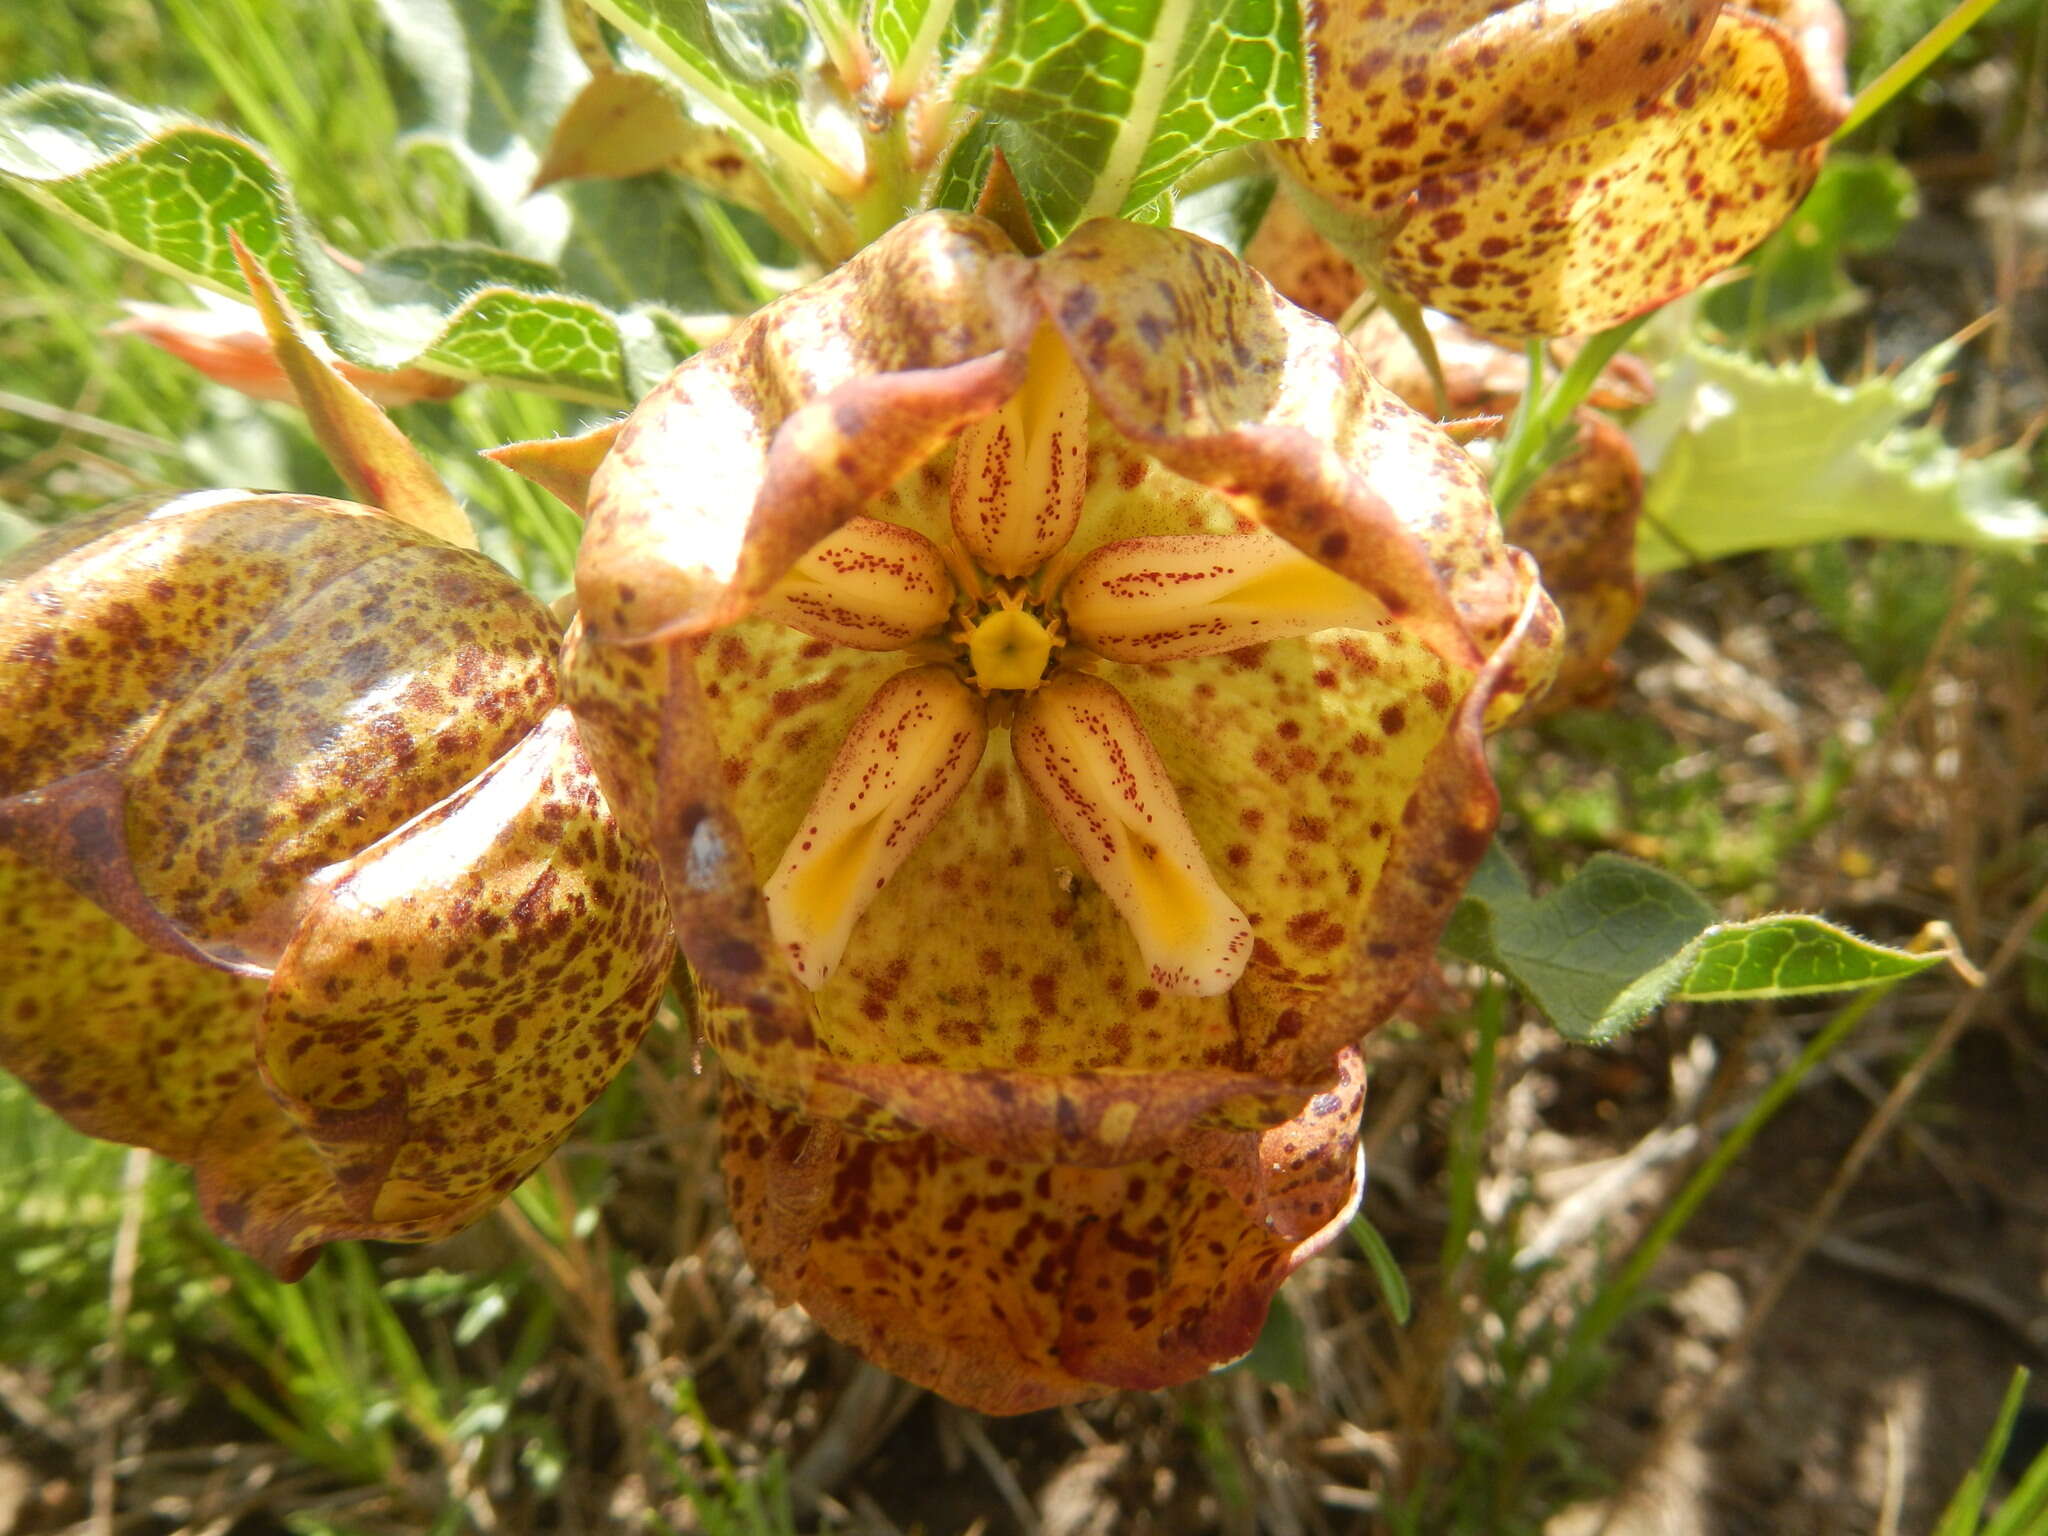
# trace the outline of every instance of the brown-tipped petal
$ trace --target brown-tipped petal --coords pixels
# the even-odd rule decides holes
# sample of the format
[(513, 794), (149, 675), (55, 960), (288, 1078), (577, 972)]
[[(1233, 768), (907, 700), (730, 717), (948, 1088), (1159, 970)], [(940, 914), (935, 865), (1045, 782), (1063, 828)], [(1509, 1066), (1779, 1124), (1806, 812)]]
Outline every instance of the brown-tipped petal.
[(1817, 93), (1837, 104), (1845, 113), (1851, 103), (1847, 69), (1847, 20), (1836, 0), (1744, 0), (1744, 9), (1757, 12), (1778, 22), (1795, 38)]
[(1115, 661), (1168, 662), (1219, 654), (1249, 645), (1333, 628), (1366, 629), (1386, 621), (1385, 605), (1352, 583), (1278, 538), (1263, 534), (1229, 536), (1161, 536), (1132, 539), (1098, 547), (1079, 564), (1060, 589), (1060, 601), (1074, 640)]
[(978, 766), (986, 740), (985, 705), (950, 668), (933, 666), (900, 673), (879, 690), (850, 728), (809, 810), (763, 890), (772, 931), (797, 978), (813, 990), (822, 987), (837, 966), (862, 912), (956, 799)]
[(606, 457), (625, 422), (621, 418), (576, 436), (516, 443), (481, 451), (482, 455), (543, 487), (580, 516), (587, 516), (592, 476)]
[[(1211, 1137), (1119, 1167), (1093, 1168), (991, 1159), (958, 1150), (934, 1135), (874, 1142), (776, 1110), (744, 1092), (728, 1091), (722, 1121), (728, 1200), (751, 1263), (771, 1289), (879, 1365), (980, 1412), (1019, 1413), (1124, 1389), (1141, 1390), (1183, 1383), (1251, 1349), (1281, 1281), (1340, 1232), (1358, 1198), (1356, 1097), (1346, 1087), (1332, 1095), (1335, 1105), (1264, 1136), (1241, 1133), (1230, 1147)], [(1272, 1193), (1261, 1189), (1244, 1164), (1270, 1150), (1282, 1168)]]
[(936, 631), (950, 616), (954, 587), (942, 552), (921, 534), (896, 524), (864, 516), (852, 519), (805, 554), (757, 605), (756, 616), (776, 620), (817, 638), (863, 650), (895, 650)]
[[(263, 967), (276, 957), (318, 870), (358, 851), (455, 790), (518, 742), (552, 705), (555, 628), (545, 610), (497, 566), (368, 508), (316, 498), (217, 493), (134, 503), (91, 525), (94, 536), (75, 543), (69, 529), (20, 553), (18, 580), (0, 590), (0, 646), (17, 661), (0, 675), (0, 839), (51, 864), (159, 947)], [(98, 830), (81, 837), (81, 814)]]
[(1379, 599), (1389, 615), (1453, 663), (1472, 669), (1512, 623), (1520, 599), (1478, 467), (1424, 418), (1378, 386), (1334, 328), (1282, 300), (1263, 279), (1229, 253), (1180, 231), (1102, 220), (1086, 224), (1036, 264), (1040, 300), (1069, 343), (1099, 410), (1131, 443), (1178, 474), (1225, 493), (1236, 509)]
[(1621, 430), (1591, 413), (1579, 413), (1577, 446), (1531, 486), (1506, 523), (1507, 536), (1533, 556), (1564, 620), (1564, 650), (1555, 682), (1536, 708), (1543, 713), (1604, 702), (1614, 689), (1612, 656), (1633, 623), (1642, 605), (1642, 588), (1634, 563), (1635, 531), (1643, 494), (1642, 474), (1632, 444)]
[(476, 534), (468, 517), (429, 464), (372, 400), (347, 379), (303, 337), (274, 282), (231, 230), (229, 237), (265, 329), (318, 442), (341, 478), (359, 500), (453, 545), (476, 549)]
[(442, 1233), (468, 1223), (509, 1191), (553, 1148), (629, 1057), (660, 1003), (674, 953), (653, 858), (620, 832), (597, 788), (567, 711), (556, 710), (515, 750), (463, 790), (341, 867), (296, 931), (272, 981), (256, 1046), (266, 1080), (333, 1170), (358, 1218)]
[(1041, 325), (1032, 339), (1025, 383), (998, 411), (970, 425), (962, 434), (954, 457), (950, 509), (953, 531), (968, 554), (996, 576), (1018, 577), (1031, 573), (1068, 542), (1079, 519), (1088, 476), (1088, 395), (1063, 341), (1053, 328)]
[[(213, 381), (258, 399), (292, 403), (297, 397), (274, 347), (254, 309), (191, 309), (140, 302), (124, 303), (128, 318), (107, 328), (108, 335), (136, 335), (197, 369)], [(366, 368), (341, 360), (330, 358), (333, 368), (377, 404), (388, 407), (450, 398), (466, 387), (462, 380), (412, 367), (386, 371)], [(325, 346), (314, 344), (324, 357)]]
[(1129, 926), (1156, 987), (1168, 992), (1210, 997), (1230, 989), (1251, 957), (1252, 932), (1242, 912), (1217, 885), (1159, 757), (1134, 712), (1112, 685), (1070, 671), (1055, 678), (1020, 705), (1013, 727), (1014, 751), (1025, 781), (1074, 852)]
[(961, 214), (929, 213), (907, 220), (823, 279), (744, 319), (725, 339), (687, 361), (637, 407), (593, 481), (590, 522), (578, 558), (577, 587), (591, 633), (610, 644), (705, 631), (738, 618), (816, 544), (924, 464), (959, 428), (1002, 405), (1022, 380), (1032, 315), (1027, 304), (997, 301), (996, 292), (1021, 281), (1021, 260), (994, 226)]

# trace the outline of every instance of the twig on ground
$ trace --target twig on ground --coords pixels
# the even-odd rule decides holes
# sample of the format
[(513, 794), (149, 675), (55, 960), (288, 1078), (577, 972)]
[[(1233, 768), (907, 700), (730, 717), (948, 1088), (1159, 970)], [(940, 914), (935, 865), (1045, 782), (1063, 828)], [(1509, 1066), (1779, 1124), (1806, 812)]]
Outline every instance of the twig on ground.
[(1836, 1235), (1825, 1235), (1814, 1242), (1813, 1253), (1847, 1268), (1933, 1293), (1978, 1312), (2009, 1330), (2036, 1356), (2048, 1357), (2048, 1312), (2029, 1307), (1988, 1282), (1972, 1275), (1938, 1269), (1881, 1247)]

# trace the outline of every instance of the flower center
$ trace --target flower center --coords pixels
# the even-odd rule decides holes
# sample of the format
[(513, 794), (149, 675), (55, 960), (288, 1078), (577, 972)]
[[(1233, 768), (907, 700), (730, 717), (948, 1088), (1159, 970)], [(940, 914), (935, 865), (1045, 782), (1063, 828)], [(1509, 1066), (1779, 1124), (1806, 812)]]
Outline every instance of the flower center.
[(967, 658), (973, 683), (985, 693), (1001, 690), (1036, 690), (1045, 679), (1054, 650), (1060, 643), (1057, 619), (1051, 628), (1021, 602), (1005, 604), (982, 615), (966, 633)]

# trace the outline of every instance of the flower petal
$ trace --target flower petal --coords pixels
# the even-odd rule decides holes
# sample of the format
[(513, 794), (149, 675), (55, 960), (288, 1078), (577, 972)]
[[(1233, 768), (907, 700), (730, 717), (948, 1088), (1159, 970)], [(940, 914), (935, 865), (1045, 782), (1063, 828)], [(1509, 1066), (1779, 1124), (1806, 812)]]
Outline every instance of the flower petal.
[(1386, 621), (1385, 606), (1360, 588), (1276, 537), (1255, 534), (1231, 536), (1159, 536), (1121, 541), (1092, 550), (1060, 588), (1059, 599), (1074, 639), (1109, 659), (1136, 662), (1167, 662), (1219, 654), (1253, 644), (1335, 628), (1364, 629)]
[(496, 565), (364, 507), (312, 498), (224, 492), (132, 503), (95, 524), (82, 544), (68, 531), (17, 556), (20, 579), (0, 592), (0, 646), (17, 661), (0, 676), (0, 838), (53, 864), (161, 948), (261, 968), (273, 961), (317, 870), (355, 852), (455, 790), (514, 744), (552, 707), (555, 629), (545, 610)]
[[(707, 649), (729, 653), (734, 663), (727, 677), (699, 678), (698, 642), (680, 638), (620, 645), (596, 639), (579, 619), (565, 638), (561, 685), (608, 801), (628, 835), (650, 847), (660, 863), (675, 935), (710, 1003), (700, 1014), (706, 1038), (732, 1075), (817, 1114), (856, 1117), (870, 1104), (852, 1091), (815, 1088), (818, 1050), (809, 995), (781, 959), (755, 873), (784, 847), (750, 848), (744, 824), (726, 795), (727, 769), (707, 692), (756, 682), (746, 643), (764, 631), (801, 640), (778, 625), (748, 624), (719, 636)], [(778, 693), (787, 713), (810, 716), (806, 745), (822, 772), (836, 739), (816, 728), (818, 718), (845, 718), (860, 696), (844, 685), (846, 677), (900, 665), (895, 658), (852, 653), (819, 689), (764, 691), (754, 725), (776, 719)], [(817, 780), (799, 786), (773, 785), (736, 797), (751, 810), (761, 800), (785, 806), (785, 841)], [(759, 730), (741, 748), (774, 763), (776, 735)]]
[[(1447, 404), (1454, 415), (1508, 416), (1527, 388), (1528, 366), (1524, 349), (1504, 344), (1443, 313), (1431, 310), (1422, 314), (1442, 367)], [(1412, 344), (1388, 312), (1377, 310), (1347, 334), (1377, 381), (1420, 412), (1435, 410), (1434, 387)], [(1649, 364), (1629, 353), (1619, 353), (1607, 364), (1587, 395), (1587, 404), (1605, 410), (1626, 410), (1646, 405), (1655, 393)], [(1550, 350), (1560, 368), (1569, 364), (1571, 347), (1566, 343), (1553, 343)]]
[(674, 952), (652, 857), (622, 836), (600, 794), (566, 710), (556, 710), (513, 751), (456, 795), (341, 866), (295, 932), (273, 978), (256, 1044), (265, 1079), (342, 1184), (355, 1217), (439, 1234), (464, 1225), (497, 1201), (547, 1155), (628, 1058), (661, 1002)]
[[(751, 1263), (770, 1288), (879, 1365), (980, 1412), (1018, 1413), (1122, 1390), (1182, 1383), (1251, 1349), (1279, 1283), (1343, 1229), (1361, 1191), (1355, 1158), (1358, 1076), (1354, 1057), (1339, 1088), (1302, 1119), (1263, 1136), (1209, 1137), (1122, 1167), (1092, 1168), (999, 1160), (961, 1152), (931, 1134), (883, 1143), (848, 1135), (728, 1089), (723, 1124), (728, 1199)], [(1273, 1193), (1257, 1185), (1252, 1167), (1279, 1163)]]
[(1251, 955), (1251, 930), (1241, 910), (1218, 887), (1158, 755), (1131, 708), (1110, 684), (1083, 674), (1067, 671), (1022, 702), (1013, 727), (1013, 749), (1023, 778), (1079, 859), (1131, 928), (1155, 986), (1167, 992), (1209, 997), (1226, 991), (1237, 981)]
[(577, 583), (583, 611), (595, 636), (613, 643), (707, 630), (738, 618), (811, 548), (932, 456), (959, 428), (997, 408), (1022, 382), (1032, 316), (1027, 305), (997, 302), (996, 292), (1023, 280), (1022, 260), (994, 226), (967, 216), (932, 212), (904, 222), (823, 279), (766, 307), (684, 364), (639, 405), (593, 480), (590, 521), (579, 557)]
[(1419, 301), (1506, 336), (1557, 335), (1601, 329), (1688, 291), (1738, 259), (1779, 223), (1804, 194), (1847, 107), (1836, 78), (1817, 74), (1791, 31), (1752, 11), (1694, 0), (1682, 6), (1620, 0), (1581, 15), (1526, 2), (1481, 20), (1477, 3), (1421, 14), (1465, 29), (1445, 36), (1361, 11), (1334, 16), (1321, 35), (1332, 66), (1320, 74), (1321, 138), (1285, 145), (1281, 158), (1316, 194), (1315, 216), (1358, 260), (1378, 267)]
[(1031, 341), (1026, 381), (1000, 409), (966, 427), (955, 450), (950, 506), (952, 527), (963, 549), (989, 572), (1006, 577), (1027, 576), (1067, 544), (1079, 519), (1087, 483), (1088, 395), (1063, 341), (1050, 327), (1040, 326)]
[(1181, 476), (1221, 491), (1245, 514), (1380, 600), (1388, 614), (1448, 659), (1471, 668), (1513, 623), (1521, 599), (1478, 468), (1428, 421), (1376, 385), (1333, 328), (1280, 299), (1259, 276), (1228, 253), (1182, 232), (1110, 221), (1086, 224), (1037, 263), (1040, 300), (1065, 336), (1102, 414), (1132, 443)]
[(1314, 191), (1380, 219), (1397, 219), (1414, 189), (1432, 173), (1461, 171), (1501, 156), (1557, 144), (1647, 108), (1695, 59), (1724, 0), (1585, 0), (1563, 7), (1540, 0), (1414, 0), (1397, 5), (1325, 5), (1316, 26), (1318, 136), (1285, 144), (1280, 155)]
[(987, 734), (982, 700), (950, 668), (934, 666), (899, 673), (877, 692), (849, 730), (803, 822), (763, 889), (770, 925), (797, 978), (815, 991), (837, 966), (859, 916), (957, 798), (979, 764)]
[(53, 874), (0, 851), (0, 927), (6, 963), (0, 966), (0, 1067), (21, 1078), (41, 1101), (88, 1135), (146, 1147), (180, 1161), (193, 1162), (208, 1127), (245, 1082), (254, 1081), (253, 1033), (264, 990), (262, 980), (231, 974), (151, 949), (112, 917)]
[(146, 1148), (194, 1168), (202, 1213), (214, 1230), (290, 1280), (310, 1266), (320, 1242), (356, 1237), (399, 1239), (424, 1235), (405, 1224), (368, 1221), (353, 1213), (332, 1172), (264, 1088), (257, 1073), (252, 1039), (263, 1005), (264, 983), (151, 950), (118, 922), (53, 876), (0, 853), (0, 933), (7, 934), (6, 967), (0, 970), (0, 1067), (19, 1076), (43, 1103), (85, 1134)]
[(1365, 290), (1366, 280), (1355, 265), (1313, 226), (1297, 201), (1283, 186), (1274, 196), (1244, 252), (1244, 259), (1291, 301), (1333, 323), (1341, 319)]
[(954, 587), (943, 555), (931, 541), (909, 528), (863, 515), (850, 520), (805, 553), (762, 599), (754, 612), (823, 640), (864, 650), (893, 650), (936, 631), (950, 616)]
[(1582, 411), (1577, 418), (1577, 445), (1532, 485), (1505, 525), (1507, 535), (1537, 561), (1544, 587), (1557, 603), (1564, 620), (1564, 647), (1556, 679), (1538, 707), (1542, 713), (1603, 703), (1613, 691), (1613, 655), (1641, 610), (1643, 595), (1634, 560), (1635, 530), (1643, 499), (1643, 479), (1634, 448), (1624, 432), (1603, 419)]

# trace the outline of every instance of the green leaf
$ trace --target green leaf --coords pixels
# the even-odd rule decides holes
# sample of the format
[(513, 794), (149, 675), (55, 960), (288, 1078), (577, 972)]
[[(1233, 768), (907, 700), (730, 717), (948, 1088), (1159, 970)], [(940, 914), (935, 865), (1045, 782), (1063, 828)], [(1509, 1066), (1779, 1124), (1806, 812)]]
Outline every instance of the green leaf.
[(1944, 1510), (1935, 1536), (1976, 1536), (1983, 1506), (1990, 1492), (2023, 1403), (2030, 1374), (2025, 1367), (2017, 1367), (2010, 1379), (1990, 1434), (1982, 1448), (1977, 1462), (1959, 1486)]
[(792, 174), (809, 179), (834, 197), (849, 197), (858, 190), (856, 176), (817, 145), (803, 111), (803, 73), (811, 64), (812, 36), (800, 6), (784, 0), (591, 0), (591, 6), (647, 51), (698, 98), (707, 103)]
[(460, 378), (519, 386), (593, 404), (626, 406), (689, 350), (658, 359), (678, 330), (649, 309), (623, 315), (561, 290), (560, 275), (546, 264), (476, 245), (400, 247), (371, 258), (355, 272), (331, 255), (297, 208), (274, 163), (257, 147), (224, 130), (139, 108), (89, 88), (58, 83), (0, 98), (0, 173), (35, 199), (161, 271), (235, 298), (248, 298), (227, 237), (236, 230), (292, 302), (343, 358), (370, 368), (421, 367)]
[(1362, 1213), (1353, 1218), (1349, 1229), (1354, 1241), (1372, 1269), (1395, 1326), (1406, 1327), (1412, 1313), (1412, 1299), (1407, 1283), (1391, 1250), (1374, 1224)]
[(1842, 263), (1847, 255), (1888, 249), (1916, 208), (1916, 183), (1892, 157), (1836, 154), (1830, 156), (1813, 188), (1790, 218), (1746, 260), (1747, 276), (1717, 287), (1703, 297), (1702, 314), (1720, 330), (1753, 346), (1773, 336), (1801, 330), (1854, 312), (1864, 304), (1864, 293), (1848, 276)]
[(1648, 477), (1637, 549), (1638, 568), (1648, 574), (1756, 549), (1792, 547), (1857, 535), (1996, 548), (2027, 544), (2048, 535), (2048, 516), (2019, 493), (2026, 462), (2016, 449), (1965, 459), (1929, 428), (1902, 425), (1932, 402), (1958, 344), (1944, 342), (1898, 372), (1848, 385), (1834, 384), (1813, 360), (1774, 366), (1694, 340), (1678, 355), (1660, 381), (1658, 398), (1630, 428)]
[(1296, 0), (1012, 0), (996, 29), (988, 67), (962, 84), (962, 96), (992, 116), (995, 136), (1033, 206), (1042, 234), (1050, 244), (1088, 216), (1130, 214), (1160, 201), (1171, 185), (1209, 155), (1246, 144), (1304, 135), (1310, 124), (1299, 9)]
[(1875, 944), (1808, 914), (1783, 914), (1736, 924), (1716, 925), (1690, 947), (1691, 963), (1678, 995), (1694, 1001), (1736, 1001), (1856, 990), (1916, 974), (1943, 962), (1941, 953), (1917, 954)]
[(991, 169), (997, 144), (996, 126), (988, 118), (981, 118), (973, 122), (952, 147), (934, 179), (930, 196), (933, 207), (965, 212), (974, 210)]
[[(870, 41), (888, 69), (892, 84), (891, 94), (901, 100), (926, 81), (932, 65), (953, 58), (970, 41), (981, 22), (991, 13), (995, 0), (872, 0), (866, 21)], [(908, 81), (908, 90), (895, 89), (897, 81)]]
[(1586, 1044), (1611, 1041), (1673, 995), (1695, 1001), (1748, 1001), (1861, 989), (1919, 973), (1943, 962), (1942, 953), (1918, 954), (1873, 944), (1815, 917), (1793, 913), (1722, 925), (1692, 888), (1660, 870), (1613, 854), (1597, 854), (1567, 883), (1537, 899), (1496, 844), (1488, 853), (1447, 931), (1444, 945), (1460, 957), (1504, 972), (1566, 1037)]
[(533, 188), (555, 130), (591, 76), (562, 23), (559, 6), (538, 0), (379, 0), (397, 58), (419, 85), (420, 116), (400, 144), (412, 161), (445, 160), (471, 192), (498, 243), (559, 271), (553, 282), (616, 308), (646, 301), (697, 311), (752, 308), (752, 302), (717, 261), (705, 224), (705, 195), (673, 176), (659, 175)]

